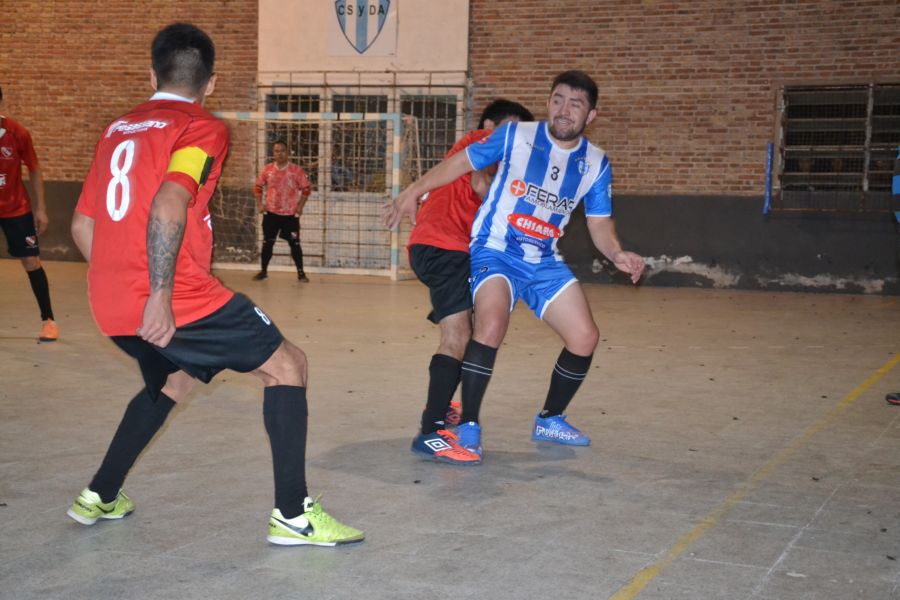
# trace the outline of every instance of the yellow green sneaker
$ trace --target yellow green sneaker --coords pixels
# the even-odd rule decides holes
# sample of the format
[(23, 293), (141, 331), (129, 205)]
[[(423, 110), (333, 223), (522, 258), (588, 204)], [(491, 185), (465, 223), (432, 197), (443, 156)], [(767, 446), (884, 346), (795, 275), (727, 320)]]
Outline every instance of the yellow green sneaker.
[(115, 500), (108, 503), (103, 503), (99, 495), (86, 487), (67, 512), (68, 516), (80, 523), (86, 525), (93, 525), (98, 519), (121, 519), (134, 511), (134, 502), (120, 490)]
[(269, 522), (269, 532), (267, 539), (270, 543), (278, 545), (308, 545), (331, 546), (361, 542), (365, 536), (364, 532), (339, 522), (323, 510), (318, 500), (307, 497), (304, 501), (304, 512), (293, 519), (286, 519), (278, 508), (273, 509)]

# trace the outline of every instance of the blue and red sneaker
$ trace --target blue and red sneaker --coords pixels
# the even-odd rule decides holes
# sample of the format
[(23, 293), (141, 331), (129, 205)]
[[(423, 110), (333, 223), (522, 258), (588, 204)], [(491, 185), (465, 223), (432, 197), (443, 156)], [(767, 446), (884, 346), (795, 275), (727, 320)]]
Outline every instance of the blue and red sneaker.
[(481, 456), (464, 448), (459, 444), (457, 436), (451, 431), (442, 429), (432, 433), (417, 435), (412, 442), (411, 451), (422, 456), (426, 459), (461, 466), (471, 466), (481, 464)]
[(472, 421), (460, 424), (456, 429), (456, 433), (458, 437), (458, 443), (465, 449), (475, 454), (480, 458), (483, 456), (483, 449), (481, 443), (481, 429), (479, 423)]
[(590, 438), (572, 425), (566, 422), (566, 415), (560, 415), (542, 418), (539, 411), (536, 417), (534, 427), (532, 434), (532, 441), (538, 441), (549, 442), (567, 445), (584, 446), (590, 445)]

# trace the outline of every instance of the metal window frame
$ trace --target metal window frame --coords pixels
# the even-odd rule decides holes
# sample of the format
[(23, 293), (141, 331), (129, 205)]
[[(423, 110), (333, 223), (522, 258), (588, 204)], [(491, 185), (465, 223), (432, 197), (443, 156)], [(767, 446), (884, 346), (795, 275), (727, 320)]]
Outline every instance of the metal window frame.
[[(900, 141), (900, 114), (877, 115), (875, 98), (882, 90), (900, 95), (900, 82), (866, 80), (828, 83), (812, 82), (782, 83), (775, 88), (775, 142), (776, 157), (772, 213), (844, 213), (877, 215), (890, 212), (890, 193), (880, 189), (872, 189), (872, 176), (875, 171), (883, 178), (883, 172), (873, 169), (873, 165), (880, 164)], [(832, 94), (844, 92), (865, 92), (865, 114), (862, 132), (862, 143), (858, 145), (831, 146), (816, 144), (790, 146), (787, 142), (788, 136), (802, 128), (791, 129), (787, 116), (790, 94), (813, 93)], [(805, 192), (787, 189), (792, 183), (786, 181), (795, 171), (787, 171), (787, 155), (805, 153), (811, 157), (836, 158), (843, 154), (857, 152), (862, 164), (857, 190), (839, 191), (839, 181), (831, 182), (835, 189), (816, 190), (811, 184)], [(893, 142), (873, 142), (873, 124), (876, 119), (897, 120), (897, 139)], [(837, 117), (834, 123), (847, 123), (852, 119)], [(887, 103), (878, 106), (900, 106), (899, 102)], [(840, 175), (840, 170), (830, 173)], [(794, 119), (796, 125), (801, 119)], [(819, 116), (818, 120), (827, 120)]]

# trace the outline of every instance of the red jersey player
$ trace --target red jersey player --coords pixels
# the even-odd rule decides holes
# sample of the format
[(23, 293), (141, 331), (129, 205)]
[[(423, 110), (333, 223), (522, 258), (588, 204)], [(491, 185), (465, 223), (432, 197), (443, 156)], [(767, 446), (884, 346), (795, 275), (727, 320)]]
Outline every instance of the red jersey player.
[(307, 361), (304, 353), (284, 338), (266, 314), (243, 295), (232, 292), (210, 274), (212, 235), (208, 203), (219, 178), (229, 142), (226, 127), (202, 108), (202, 102), (215, 89), (214, 46), (208, 35), (191, 25), (177, 23), (160, 30), (152, 43), (152, 84), (158, 91), (152, 98), (110, 124), (102, 134), (72, 221), (72, 235), (88, 263), (88, 297), (100, 330), (137, 361), (146, 386), (132, 399), (98, 471), (67, 513), (76, 521), (90, 526), (100, 519), (119, 519), (133, 511), (135, 505), (120, 489), (130, 468), (165, 420), (171, 408), (188, 394), (196, 379), (207, 382), (224, 369), (253, 373), (264, 382), (263, 413), (273, 456), (276, 506), (269, 520), (269, 542), (284, 545), (332, 545), (361, 541), (364, 533), (330, 518), (307, 493), (305, 475)]
[[(302, 250), (300, 243), (300, 218), (304, 206), (311, 193), (311, 186), (304, 170), (299, 166), (288, 160), (288, 151), (286, 143), (280, 139), (273, 142), (272, 147), (273, 161), (265, 166), (256, 181), (254, 189), (259, 211), (264, 214), (262, 225), (264, 239), (261, 252), (261, 270), (253, 280), (263, 280), (267, 278), (267, 268), (273, 253), (274, 245), (278, 236), (287, 241), (301, 282), (309, 281), (304, 272)], [(264, 187), (266, 192), (263, 201), (263, 191)]]
[[(434, 190), (428, 195), (416, 214), (415, 225), (410, 235), (408, 248), (411, 266), (416, 275), (429, 289), (433, 309), (427, 318), (440, 326), (440, 342), (428, 368), (430, 377), (426, 407), (422, 416), (420, 433), (413, 440), (412, 451), (431, 460), (461, 465), (480, 464), (480, 457), (458, 445), (454, 435), (445, 427), (459, 423), (459, 413), (454, 406), (450, 411), (451, 400), (460, 381), (463, 355), (471, 334), (472, 301), (469, 286), (469, 245), (472, 222), (493, 176), (493, 170), (464, 175), (449, 184)], [(482, 113), (478, 130), (469, 133), (456, 143), (446, 156), (452, 155), (487, 137), (493, 128), (509, 121), (533, 121), (533, 116), (523, 105), (499, 98), (487, 106)]]
[[(0, 115), (0, 227), (6, 237), (9, 255), (19, 258), (28, 275), (33, 292), (38, 303), (43, 323), (39, 336), (40, 341), (55, 341), (59, 336), (58, 328), (53, 319), (48, 280), (39, 258), (38, 236), (44, 233), (49, 223), (45, 205), (43, 180), (30, 134), (27, 129), (13, 119)], [(34, 200), (33, 207), (22, 181), (21, 168), (23, 162), (28, 169)], [(0, 89), (0, 110), (3, 105), (2, 89)]]

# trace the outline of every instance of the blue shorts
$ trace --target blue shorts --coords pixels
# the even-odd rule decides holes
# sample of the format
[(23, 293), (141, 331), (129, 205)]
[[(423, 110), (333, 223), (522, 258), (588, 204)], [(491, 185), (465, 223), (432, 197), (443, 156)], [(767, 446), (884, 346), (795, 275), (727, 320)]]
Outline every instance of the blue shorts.
[(510, 289), (511, 302), (509, 310), (512, 311), (518, 299), (522, 299), (540, 320), (551, 303), (567, 288), (578, 281), (565, 263), (561, 261), (550, 263), (532, 264), (492, 249), (478, 247), (471, 250), (471, 285), (473, 300), (481, 284), (494, 277), (501, 277), (505, 279)]

